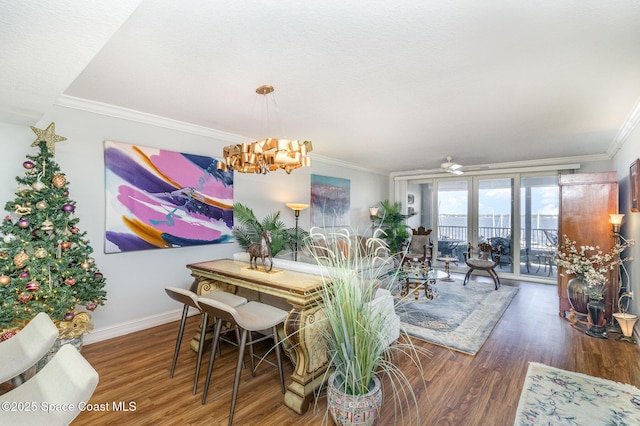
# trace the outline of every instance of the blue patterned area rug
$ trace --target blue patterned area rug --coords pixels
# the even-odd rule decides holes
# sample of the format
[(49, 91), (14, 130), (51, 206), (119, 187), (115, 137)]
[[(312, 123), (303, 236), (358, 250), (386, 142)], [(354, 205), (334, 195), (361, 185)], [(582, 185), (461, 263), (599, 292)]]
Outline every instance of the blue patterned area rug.
[(520, 399), (514, 425), (520, 426), (549, 425), (595, 426), (600, 425), (640, 425), (640, 390), (636, 387), (582, 374), (567, 371), (532, 362), (529, 366)]
[(470, 355), (474, 355), (478, 352), (509, 305), (519, 289), (504, 284), (496, 292), (493, 283), (480, 283), (471, 281), (464, 287), (460, 279), (453, 282), (438, 281), (435, 286), (437, 294), (433, 300), (426, 299), (424, 290), (420, 290), (419, 299), (414, 301), (413, 290), (403, 299), (396, 293), (396, 311), (400, 317), (405, 332), (414, 337)]

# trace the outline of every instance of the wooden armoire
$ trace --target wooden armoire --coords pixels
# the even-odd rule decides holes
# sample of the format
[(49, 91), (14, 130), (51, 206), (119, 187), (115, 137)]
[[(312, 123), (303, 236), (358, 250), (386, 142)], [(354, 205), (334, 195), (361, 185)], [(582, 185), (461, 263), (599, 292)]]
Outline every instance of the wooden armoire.
[[(559, 245), (563, 244), (563, 235), (567, 235), (570, 239), (576, 241), (576, 246), (586, 245), (599, 246), (604, 253), (611, 250), (614, 244), (612, 226), (609, 221), (609, 214), (618, 212), (618, 184), (616, 172), (603, 172), (599, 173), (589, 173), (561, 175), (559, 181), (560, 200), (559, 213)], [(559, 315), (564, 318), (569, 310), (570, 306), (567, 294), (567, 281), (573, 277), (564, 275), (561, 267), (558, 275)], [(611, 315), (611, 305), (613, 293), (611, 275), (607, 281), (608, 286), (605, 295), (606, 318), (609, 319)]]

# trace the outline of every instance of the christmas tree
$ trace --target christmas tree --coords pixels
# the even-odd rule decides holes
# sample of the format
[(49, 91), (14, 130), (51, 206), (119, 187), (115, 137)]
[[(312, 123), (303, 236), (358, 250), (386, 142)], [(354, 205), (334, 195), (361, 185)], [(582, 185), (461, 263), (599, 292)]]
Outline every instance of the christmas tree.
[(61, 339), (78, 337), (92, 328), (87, 311), (78, 310), (82, 305), (90, 312), (106, 301), (105, 279), (96, 266), (91, 255), (93, 251), (86, 238), (86, 233), (77, 228), (79, 220), (75, 215), (75, 202), (69, 198), (69, 183), (54, 160), (55, 144), (67, 139), (55, 134), (55, 124), (51, 123), (45, 131), (31, 126), (37, 138), (30, 146), (39, 148), (38, 155), (27, 155), (28, 160), (23, 163), (25, 174), (15, 178), (18, 184), (15, 200), (6, 202), (5, 209), (8, 213), (0, 225), (0, 331), (3, 340), (10, 337), (40, 312), (46, 312), (58, 326)]

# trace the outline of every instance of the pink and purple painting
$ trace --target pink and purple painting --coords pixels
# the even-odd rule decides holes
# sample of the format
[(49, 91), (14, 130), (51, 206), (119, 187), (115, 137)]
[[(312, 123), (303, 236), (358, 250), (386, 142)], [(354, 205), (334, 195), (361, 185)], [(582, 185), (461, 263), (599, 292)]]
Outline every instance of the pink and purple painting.
[(105, 253), (112, 253), (139, 250), (179, 247), (229, 242), (233, 240), (233, 172), (223, 172), (217, 169), (217, 160), (213, 158), (108, 141), (104, 141), (106, 199), (106, 220)]

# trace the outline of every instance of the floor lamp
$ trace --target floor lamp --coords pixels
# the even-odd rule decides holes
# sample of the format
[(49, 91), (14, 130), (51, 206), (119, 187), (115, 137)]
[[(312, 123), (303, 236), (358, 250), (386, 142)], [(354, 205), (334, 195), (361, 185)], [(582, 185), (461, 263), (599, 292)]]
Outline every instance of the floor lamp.
[[(609, 327), (610, 331), (618, 331), (619, 327), (614, 318), (613, 314), (617, 312), (616, 302), (618, 301), (619, 293), (620, 254), (618, 253), (615, 260), (615, 267), (613, 267), (611, 305), (611, 315)], [(620, 229), (624, 214), (609, 214), (613, 232), (614, 246), (616, 249), (620, 244)]]
[(294, 211), (295, 219), (295, 242), (294, 261), (297, 261), (298, 247), (298, 226), (300, 211), (301, 211), (310, 206), (307, 204), (286, 203), (286, 206), (290, 208)]
[(375, 237), (375, 221), (377, 217), (378, 209), (378, 207), (371, 207), (369, 208), (371, 223), (372, 221), (372, 237)]

